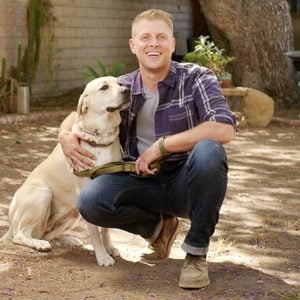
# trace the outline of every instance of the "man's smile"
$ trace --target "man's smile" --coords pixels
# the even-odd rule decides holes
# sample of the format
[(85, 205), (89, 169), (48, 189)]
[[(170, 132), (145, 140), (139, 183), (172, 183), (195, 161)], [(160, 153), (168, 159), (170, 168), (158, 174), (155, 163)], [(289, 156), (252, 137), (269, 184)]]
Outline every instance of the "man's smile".
[(145, 53), (147, 54), (145, 55), (152, 57), (157, 57), (161, 55), (161, 53), (159, 52), (154, 51), (150, 51)]

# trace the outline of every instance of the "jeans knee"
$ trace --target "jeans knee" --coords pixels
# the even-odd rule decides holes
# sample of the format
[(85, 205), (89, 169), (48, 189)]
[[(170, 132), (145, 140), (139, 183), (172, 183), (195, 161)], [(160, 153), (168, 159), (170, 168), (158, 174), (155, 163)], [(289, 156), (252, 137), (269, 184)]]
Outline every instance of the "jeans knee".
[(188, 160), (189, 167), (198, 168), (199, 171), (204, 172), (202, 171), (211, 173), (218, 172), (221, 170), (227, 171), (227, 158), (225, 150), (223, 146), (219, 143), (213, 140), (204, 140), (197, 143), (192, 151)]

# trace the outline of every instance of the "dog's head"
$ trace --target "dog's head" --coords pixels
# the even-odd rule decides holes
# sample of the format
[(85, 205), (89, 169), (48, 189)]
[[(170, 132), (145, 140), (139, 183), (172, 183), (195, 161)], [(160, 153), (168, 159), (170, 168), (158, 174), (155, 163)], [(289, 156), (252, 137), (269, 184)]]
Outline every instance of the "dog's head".
[(100, 116), (101, 115), (118, 113), (122, 110), (126, 109), (130, 104), (130, 91), (128, 88), (121, 86), (118, 82), (117, 78), (108, 76), (95, 79), (89, 82), (86, 86), (80, 98), (78, 103), (77, 110), (78, 116), (84, 116), (85, 114), (96, 115)]

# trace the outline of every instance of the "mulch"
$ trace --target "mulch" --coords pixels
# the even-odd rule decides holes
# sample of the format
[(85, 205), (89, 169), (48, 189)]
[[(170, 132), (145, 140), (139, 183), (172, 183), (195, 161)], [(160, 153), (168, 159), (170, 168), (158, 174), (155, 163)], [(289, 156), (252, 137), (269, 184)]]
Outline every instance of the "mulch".
[(47, 111), (33, 112), (26, 114), (6, 114), (0, 115), (0, 125), (4, 125), (18, 123), (32, 122), (37, 121), (41, 121), (47, 118), (58, 117), (64, 117), (68, 115), (71, 111), (72, 110), (64, 110), (60, 111)]

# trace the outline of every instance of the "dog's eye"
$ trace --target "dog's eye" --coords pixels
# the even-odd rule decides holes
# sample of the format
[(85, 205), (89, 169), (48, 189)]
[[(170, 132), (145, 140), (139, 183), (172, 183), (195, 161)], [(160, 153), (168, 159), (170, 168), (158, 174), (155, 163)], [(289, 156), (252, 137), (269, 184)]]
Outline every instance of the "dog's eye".
[(100, 89), (101, 90), (107, 90), (109, 88), (108, 84), (104, 84)]
[(107, 107), (106, 110), (111, 113), (115, 112), (116, 110), (116, 108), (112, 107)]

